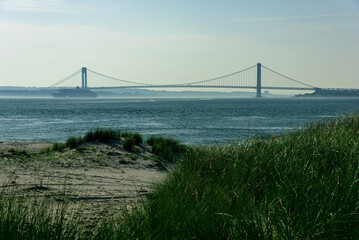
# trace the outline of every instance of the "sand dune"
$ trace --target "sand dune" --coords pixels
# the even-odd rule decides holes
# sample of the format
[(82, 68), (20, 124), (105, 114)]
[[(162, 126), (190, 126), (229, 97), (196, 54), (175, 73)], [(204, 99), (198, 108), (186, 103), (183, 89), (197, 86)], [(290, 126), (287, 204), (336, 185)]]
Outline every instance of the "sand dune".
[(53, 145), (50, 143), (25, 143), (21, 142), (7, 143), (0, 143), (0, 183), (2, 188), (13, 187), (16, 194), (37, 197), (43, 195), (51, 196), (56, 201), (64, 195), (78, 203), (85, 203), (85, 210), (93, 213), (102, 211), (104, 206), (109, 204), (120, 207), (124, 205), (132, 206), (147, 195), (154, 183), (164, 178), (171, 165), (160, 163), (152, 153), (150, 147), (146, 145), (141, 145), (132, 152), (128, 152), (121, 148), (121, 141), (105, 144), (96, 142), (83, 144), (76, 149), (66, 149), (60, 152), (40, 153), (45, 149)]

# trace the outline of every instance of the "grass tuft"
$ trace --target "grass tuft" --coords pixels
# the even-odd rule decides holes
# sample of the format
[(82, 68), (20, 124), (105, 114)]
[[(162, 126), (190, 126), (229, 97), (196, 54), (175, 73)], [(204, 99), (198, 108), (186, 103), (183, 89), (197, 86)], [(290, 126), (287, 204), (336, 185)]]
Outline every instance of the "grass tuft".
[(141, 144), (143, 143), (143, 139), (141, 135), (138, 133), (133, 133), (132, 137), (134, 141), (134, 144), (137, 145)]
[(107, 143), (113, 140), (119, 139), (121, 136), (121, 134), (119, 130), (107, 129), (99, 128), (97, 129), (88, 131), (85, 135), (86, 136), (73, 137), (69, 137), (65, 143), (66, 146), (70, 148), (75, 148), (79, 145), (83, 143), (95, 141), (98, 141), (103, 143)]
[(133, 151), (134, 149), (135, 144), (135, 140), (131, 137), (127, 137), (123, 142), (123, 148), (128, 151)]
[(67, 147), (72, 148), (76, 148), (79, 144), (84, 143), (83, 139), (80, 137), (70, 137), (66, 140), (65, 145)]
[(126, 132), (122, 133), (118, 130), (98, 128), (98, 129), (88, 131), (84, 136), (78, 136), (76, 137), (72, 136), (67, 139), (64, 144), (62, 143), (56, 143), (50, 148), (44, 149), (41, 153), (49, 154), (53, 151), (61, 151), (66, 148), (77, 148), (81, 144), (94, 141), (98, 141), (103, 143), (107, 143), (111, 141), (120, 139), (122, 137), (126, 138), (130, 138), (126, 144), (127, 150), (132, 151), (136, 145), (142, 144), (143, 140), (142, 136), (138, 133), (132, 133)]
[(143, 143), (143, 139), (141, 135), (138, 133), (132, 133), (126, 132), (121, 134), (121, 137), (124, 137), (125, 139), (123, 142), (123, 148), (128, 151), (133, 151), (135, 150), (135, 146), (138, 146)]
[(155, 137), (151, 137), (145, 142), (148, 144), (152, 147), (152, 152), (155, 154), (160, 156), (161, 158), (171, 162), (174, 162), (178, 160), (181, 154), (185, 153), (185, 147), (182, 145), (176, 140), (172, 138)]
[(121, 133), (119, 130), (107, 129), (98, 128), (98, 129), (93, 130), (86, 133), (84, 139), (83, 137), (83, 142), (88, 142), (95, 141), (95, 140), (105, 143), (111, 142), (109, 141), (113, 140), (118, 139), (121, 137)]

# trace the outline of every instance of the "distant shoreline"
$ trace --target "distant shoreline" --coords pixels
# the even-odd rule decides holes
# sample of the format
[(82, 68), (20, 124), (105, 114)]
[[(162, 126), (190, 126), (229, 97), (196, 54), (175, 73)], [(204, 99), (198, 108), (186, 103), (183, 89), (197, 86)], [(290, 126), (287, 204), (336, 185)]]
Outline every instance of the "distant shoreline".
[(296, 97), (337, 97), (359, 97), (359, 90), (352, 90), (334, 89), (329, 89), (331, 90), (325, 89), (316, 89), (315, 92), (311, 93), (301, 94), (293, 96)]

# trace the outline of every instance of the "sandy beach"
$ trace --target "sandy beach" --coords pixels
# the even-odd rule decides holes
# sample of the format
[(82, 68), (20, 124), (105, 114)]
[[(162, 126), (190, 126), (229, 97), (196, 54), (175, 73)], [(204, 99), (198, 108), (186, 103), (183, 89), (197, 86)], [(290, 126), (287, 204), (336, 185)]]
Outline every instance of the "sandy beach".
[(131, 208), (151, 191), (153, 184), (164, 178), (171, 165), (160, 163), (152, 153), (150, 147), (146, 145), (137, 146), (134, 152), (129, 152), (121, 148), (121, 141), (106, 144), (97, 142), (83, 144), (76, 149), (66, 149), (59, 152), (55, 151), (44, 153), (43, 150), (52, 146), (52, 143), (44, 143), (4, 142), (0, 143), (0, 188), (12, 187), (16, 194), (36, 197), (44, 195), (52, 197), (55, 201), (62, 198), (64, 194), (75, 203), (81, 203), (85, 204), (84, 210), (96, 217), (105, 208), (109, 206), (120, 208), (126, 204), (126, 208)]

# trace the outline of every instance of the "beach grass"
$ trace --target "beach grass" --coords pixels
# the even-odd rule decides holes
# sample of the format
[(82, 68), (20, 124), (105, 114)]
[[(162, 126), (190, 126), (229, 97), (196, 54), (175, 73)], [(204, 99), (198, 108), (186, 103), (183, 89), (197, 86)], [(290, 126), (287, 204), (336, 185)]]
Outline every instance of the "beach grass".
[(160, 157), (165, 160), (172, 162), (176, 162), (185, 151), (186, 147), (181, 144), (176, 140), (172, 138), (156, 137), (154, 136), (147, 139), (146, 143), (150, 145), (152, 148), (152, 152)]
[[(163, 158), (182, 157), (164, 181), (156, 185), (145, 201), (131, 211), (124, 210), (119, 217), (113, 217), (116, 213), (107, 215), (86, 235), (83, 230), (84, 222), (65, 219), (63, 213), (52, 210), (43, 214), (27, 210), (23, 207), (12, 207), (13, 214), (6, 213), (8, 206), (19, 202), (0, 194), (0, 226), (15, 225), (0, 231), (0, 235), (9, 231), (38, 236), (42, 236), (42, 226), (64, 234), (62, 239), (357, 239), (359, 235), (359, 114), (332, 120), (328, 123), (322, 122), (307, 125), (307, 128), (267, 139), (253, 139), (224, 146), (184, 147), (174, 140), (155, 137), (147, 140), (154, 153), (158, 154)], [(34, 202), (23, 202), (28, 209), (32, 209)], [(27, 226), (32, 226), (38, 232), (31, 232)], [(78, 235), (74, 235), (73, 228), (80, 229)], [(65, 212), (67, 208), (58, 208)]]
[(69, 202), (64, 198), (60, 201), (55, 202), (44, 196), (37, 195), (29, 197), (24, 194), (20, 195), (15, 188), (8, 186), (3, 188), (0, 194), (0, 239), (27, 239), (31, 240), (46, 239), (78, 239), (86, 236), (84, 223), (82, 217), (80, 207), (70, 208)]
[(143, 143), (143, 137), (139, 133), (125, 132), (121, 132), (120, 130), (116, 130), (109, 128), (98, 128), (93, 130), (89, 130), (84, 136), (74, 136), (68, 137), (65, 143), (56, 143), (51, 147), (43, 150), (41, 153), (50, 153), (54, 151), (61, 151), (67, 148), (78, 148), (82, 144), (91, 142), (96, 141), (103, 143), (108, 143), (114, 140), (118, 140), (124, 137), (124, 149), (129, 151), (133, 151), (135, 146), (137, 146)]
[(143, 208), (129, 214), (121, 221), (109, 221), (106, 225), (106, 232), (111, 230), (110, 239), (356, 239), (359, 235), (359, 115), (354, 115), (324, 123), (311, 124), (304, 130), (299, 130), (271, 140), (252, 140), (236, 143), (229, 146), (195, 147), (189, 148), (178, 166), (165, 181), (158, 185), (143, 206)]
[(80, 144), (94, 141), (98, 141), (103, 143), (107, 143), (113, 140), (119, 139), (121, 137), (121, 133), (119, 130), (115, 130), (110, 128), (96, 128), (98, 129), (91, 130), (87, 132), (84, 136), (70, 137), (66, 140), (65, 145), (66, 147), (75, 148)]
[(128, 151), (134, 151), (134, 147), (137, 146), (138, 146), (143, 143), (143, 139), (141, 135), (139, 133), (135, 133), (125, 132), (121, 134), (121, 137), (125, 138), (123, 142), (123, 148)]

